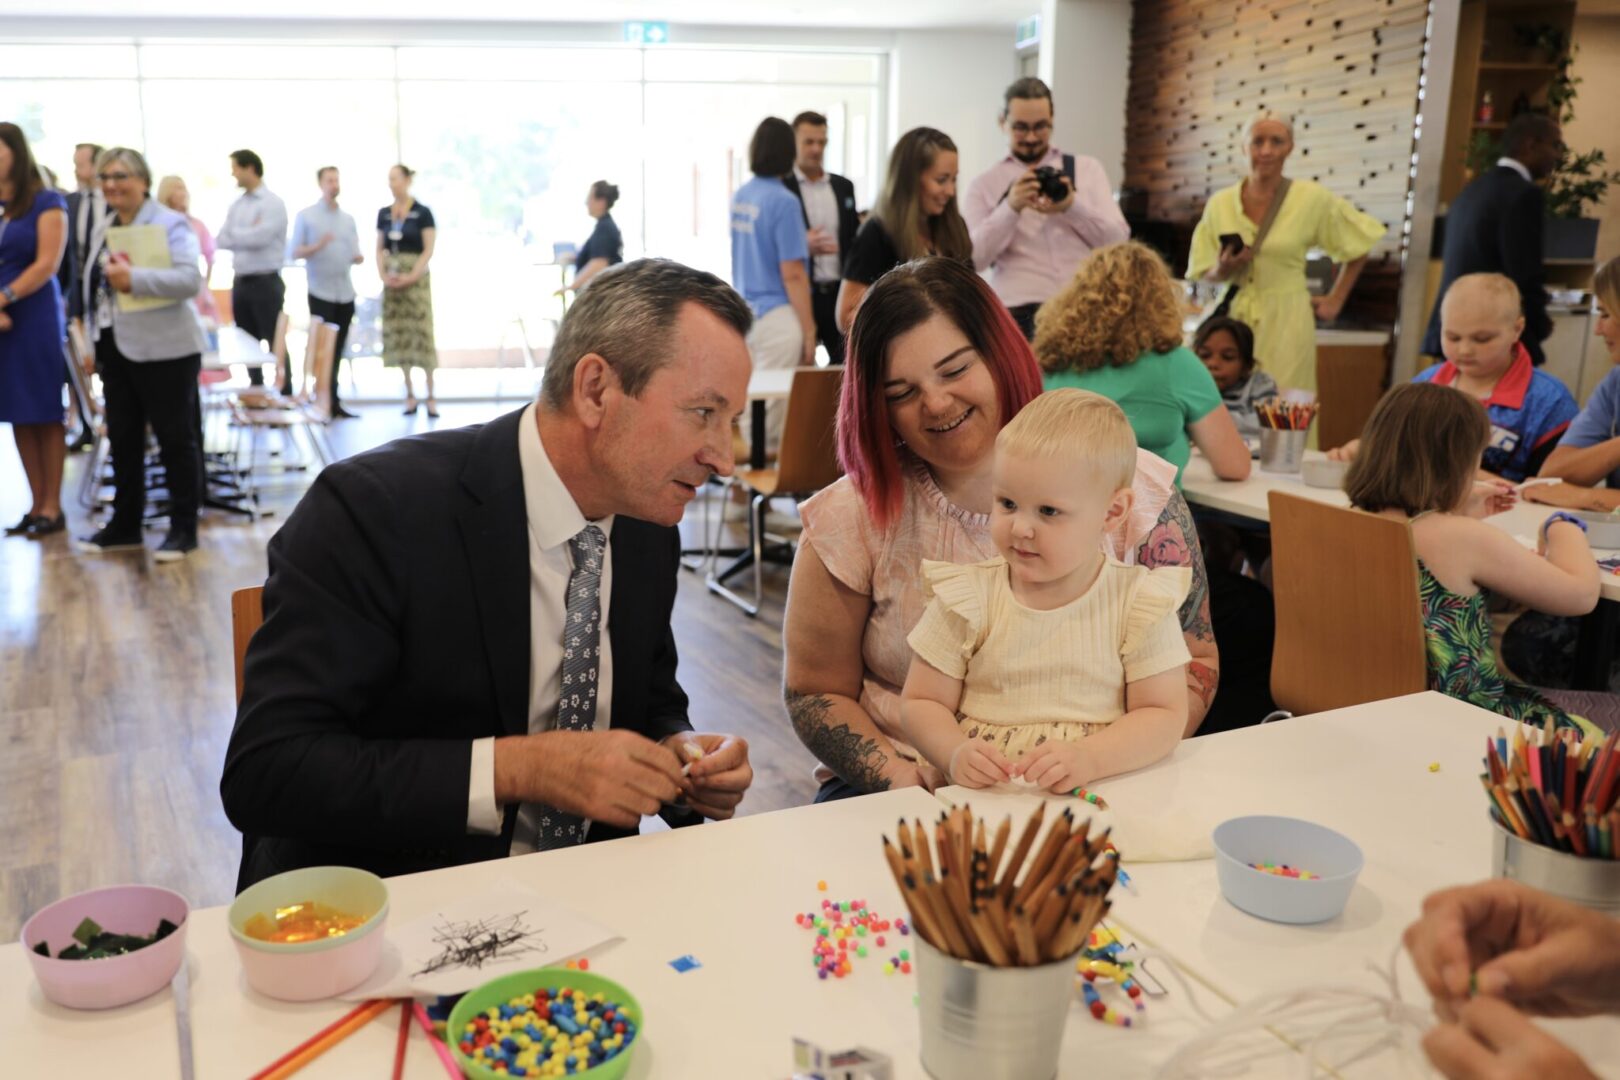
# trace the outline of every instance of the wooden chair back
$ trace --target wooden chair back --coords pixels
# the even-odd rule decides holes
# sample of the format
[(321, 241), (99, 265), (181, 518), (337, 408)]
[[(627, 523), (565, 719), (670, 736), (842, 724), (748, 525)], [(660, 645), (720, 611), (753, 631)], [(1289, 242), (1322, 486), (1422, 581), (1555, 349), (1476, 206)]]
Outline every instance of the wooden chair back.
[(271, 343), (271, 355), (275, 363), (275, 389), (288, 385), (290, 374), (287, 340), (289, 324), (288, 316), (283, 312), (278, 315)]
[(843, 375), (843, 367), (800, 368), (795, 371), (787, 404), (782, 437), (777, 459), (777, 482), (775, 490), (779, 492), (804, 493), (817, 491), (834, 483), (842, 474), (836, 455), (835, 423)]
[(1269, 494), (1276, 629), (1271, 678), (1272, 695), (1279, 707), (1297, 714), (1313, 713), (1427, 690), (1427, 657), (1416, 560), (1409, 524), (1276, 491)]
[(309, 376), (313, 381), (310, 411), (314, 417), (324, 423), (333, 418), (332, 395), (332, 375), (336, 359), (337, 325), (323, 320), (312, 320), (310, 336), (312, 359), (309, 365)]
[(235, 590), (231, 596), (231, 607), (235, 670), (236, 699), (239, 704), (243, 694), (245, 657), (250, 640), (263, 621), (262, 595), (264, 587), (257, 586)]

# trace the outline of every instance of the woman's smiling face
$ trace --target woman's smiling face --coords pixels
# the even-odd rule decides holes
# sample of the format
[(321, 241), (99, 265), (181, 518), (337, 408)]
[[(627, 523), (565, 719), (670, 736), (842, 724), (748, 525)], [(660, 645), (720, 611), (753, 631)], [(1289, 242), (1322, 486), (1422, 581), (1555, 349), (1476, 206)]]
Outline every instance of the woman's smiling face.
[(927, 465), (950, 470), (970, 469), (984, 462), (993, 450), (1002, 423), (995, 382), (986, 363), (960, 328), (948, 318), (938, 314), (895, 339), (890, 350), (883, 391), (889, 406), (891, 424), (899, 438)]

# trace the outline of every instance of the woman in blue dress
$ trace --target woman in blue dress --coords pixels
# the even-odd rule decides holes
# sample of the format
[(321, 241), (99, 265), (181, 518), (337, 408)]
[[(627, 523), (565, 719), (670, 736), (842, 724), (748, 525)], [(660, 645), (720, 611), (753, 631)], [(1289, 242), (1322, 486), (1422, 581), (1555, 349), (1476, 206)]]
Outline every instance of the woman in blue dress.
[(66, 208), (63, 196), (45, 186), (23, 132), (15, 124), (0, 121), (0, 423), (10, 423), (32, 495), (30, 510), (5, 533), (38, 538), (65, 530), (60, 496), (65, 450), (63, 387), (65, 374), (64, 327), (61, 295), (56, 276), (65, 245)]

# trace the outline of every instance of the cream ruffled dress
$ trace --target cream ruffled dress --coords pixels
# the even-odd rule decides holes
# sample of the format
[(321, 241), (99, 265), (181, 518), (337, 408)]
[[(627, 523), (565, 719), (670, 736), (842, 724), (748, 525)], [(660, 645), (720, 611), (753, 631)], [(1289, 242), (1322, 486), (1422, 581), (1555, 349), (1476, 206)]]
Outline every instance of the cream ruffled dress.
[(1028, 608), (1014, 598), (1006, 560), (999, 557), (975, 564), (923, 561), (923, 576), (931, 598), (922, 617), (907, 639), (918, 657), (964, 684), (958, 719), (968, 737), (992, 742), (1008, 759), (1015, 759), (1049, 739), (1078, 740), (1125, 714), (1125, 685), (1185, 664), (1191, 659), (1176, 614), (1190, 587), (1191, 573), (1187, 567), (1146, 568), (1108, 559), (1087, 593), (1060, 608), (1045, 611)]

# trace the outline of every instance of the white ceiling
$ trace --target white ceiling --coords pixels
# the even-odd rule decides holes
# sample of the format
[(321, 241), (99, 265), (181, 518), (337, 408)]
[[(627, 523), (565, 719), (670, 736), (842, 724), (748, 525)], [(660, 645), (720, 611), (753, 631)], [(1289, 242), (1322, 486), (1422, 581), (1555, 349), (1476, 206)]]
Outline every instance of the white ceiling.
[(1040, 0), (867, 0), (592, 0), (590, 4), (549, 0), (351, 0), (337, 5), (328, 0), (260, 0), (227, 4), (214, 0), (146, 0), (132, 5), (126, 0), (0, 0), (0, 28), (5, 17), (56, 18), (112, 17), (279, 20), (405, 21), (602, 23), (629, 20), (659, 20), (679, 24), (880, 29), (966, 27), (1008, 27), (1040, 8)]

